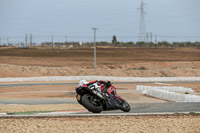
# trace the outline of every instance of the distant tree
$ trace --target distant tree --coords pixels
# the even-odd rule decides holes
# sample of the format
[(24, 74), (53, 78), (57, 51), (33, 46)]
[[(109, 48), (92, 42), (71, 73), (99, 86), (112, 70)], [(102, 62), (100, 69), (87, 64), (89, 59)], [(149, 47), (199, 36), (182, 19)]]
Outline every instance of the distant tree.
[(143, 41), (139, 42), (136, 42), (136, 46), (139, 47), (144, 47), (145, 46), (145, 42)]
[(117, 41), (117, 37), (115, 35), (111, 38), (113, 38), (112, 41), (112, 43), (116, 43)]
[(158, 42), (158, 46), (162, 47), (166, 47), (170, 46), (170, 43), (166, 41), (161, 41), (163, 42)]

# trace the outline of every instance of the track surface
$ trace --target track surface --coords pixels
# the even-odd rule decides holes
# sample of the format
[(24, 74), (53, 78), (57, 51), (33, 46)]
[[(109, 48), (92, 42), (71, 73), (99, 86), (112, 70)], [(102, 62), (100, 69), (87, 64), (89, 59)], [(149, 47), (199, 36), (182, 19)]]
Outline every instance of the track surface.
[[(130, 113), (142, 113), (167, 112), (199, 112), (200, 110), (200, 103), (177, 103), (171, 102), (169, 103), (130, 103), (131, 107), (131, 109)], [(73, 98), (54, 98), (50, 99), (47, 98), (43, 99), (26, 99), (20, 100), (22, 99), (17, 99), (1, 100), (0, 104), (25, 104), (29, 105), (46, 104), (57, 104), (72, 103), (76, 104), (77, 103), (75, 99)], [(107, 111), (103, 113), (120, 113), (123, 111), (118, 110), (116, 111)]]
[[(168, 112), (200, 112), (200, 103), (178, 103), (171, 102), (167, 103), (130, 103), (131, 107), (131, 109), (130, 113), (156, 113), (161, 112), (159, 113)], [(25, 104), (29, 105), (46, 104), (59, 104), (70, 103), (75, 104), (77, 103), (75, 99), (76, 98), (42, 98), (38, 99), (1, 99), (0, 104)], [(61, 85), (78, 84), (76, 83), (28, 83), (26, 84), (1, 84), (0, 87), (11, 87), (18, 86), (43, 85)], [(104, 111), (103, 113), (109, 114), (110, 113), (122, 113), (122, 111), (118, 110), (114, 111)], [(126, 83), (132, 84), (137, 83), (139, 82), (115, 82), (115, 84), (119, 84), (117, 83), (124, 84), (128, 84)], [(161, 82), (164, 83), (173, 83), (171, 82)], [(195, 81), (190, 81), (190, 83), (193, 82)]]

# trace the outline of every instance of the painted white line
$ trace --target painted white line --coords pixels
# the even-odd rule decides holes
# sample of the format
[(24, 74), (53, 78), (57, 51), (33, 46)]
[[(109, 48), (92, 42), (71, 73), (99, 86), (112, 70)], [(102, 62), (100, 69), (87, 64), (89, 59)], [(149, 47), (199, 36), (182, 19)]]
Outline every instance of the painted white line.
[(25, 94), (34, 93), (65, 93), (76, 92), (74, 91), (23, 91), (19, 92), (10, 92), (0, 93), (0, 95), (9, 94), (24, 94), (27, 93)]
[(85, 113), (89, 111), (85, 110), (81, 110), (79, 111), (70, 111), (56, 112), (42, 113), (37, 113), (33, 115), (63, 115), (72, 114), (81, 113)]
[(55, 112), (52, 112), (48, 113), (37, 113), (33, 115), (36, 116), (48, 116), (51, 115), (49, 116), (56, 115), (65, 115), (73, 113), (71, 112), (59, 112), (61, 113)]
[[(104, 113), (97, 114), (93, 113), (89, 114), (67, 114), (70, 116), (133, 116), (148, 115), (167, 115), (182, 114), (189, 114), (192, 112), (156, 112), (154, 113), (110, 113), (102, 114)], [(194, 112), (199, 114), (200, 112)]]

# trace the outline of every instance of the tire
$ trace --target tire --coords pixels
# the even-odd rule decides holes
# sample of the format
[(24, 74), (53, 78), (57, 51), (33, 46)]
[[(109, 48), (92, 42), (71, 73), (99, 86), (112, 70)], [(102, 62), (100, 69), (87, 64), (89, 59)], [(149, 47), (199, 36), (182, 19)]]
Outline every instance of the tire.
[(131, 110), (130, 106), (125, 100), (121, 100), (121, 105), (120, 109), (125, 112), (129, 112)]
[(103, 109), (103, 107), (101, 103), (99, 102), (95, 102), (91, 99), (95, 98), (93, 96), (89, 94), (86, 94), (82, 96), (81, 101), (82, 104), (85, 108), (94, 113), (100, 113)]

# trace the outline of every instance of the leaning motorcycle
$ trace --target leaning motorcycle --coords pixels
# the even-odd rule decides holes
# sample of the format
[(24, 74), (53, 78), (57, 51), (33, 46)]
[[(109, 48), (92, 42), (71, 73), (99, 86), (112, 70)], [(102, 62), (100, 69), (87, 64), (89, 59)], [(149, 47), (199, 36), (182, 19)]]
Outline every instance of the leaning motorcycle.
[[(123, 98), (118, 95), (117, 94), (116, 89), (111, 83), (110, 85), (107, 89), (106, 93), (102, 93), (100, 89), (95, 88), (95, 86), (91, 85), (83, 84), (75, 89), (77, 94), (76, 97), (77, 101), (89, 111), (93, 112), (94, 113), (99, 113), (103, 111), (114, 110), (115, 110), (119, 109), (125, 112), (129, 112), (131, 108), (130, 107), (130, 106)], [(103, 87), (105, 87), (104, 85)]]

